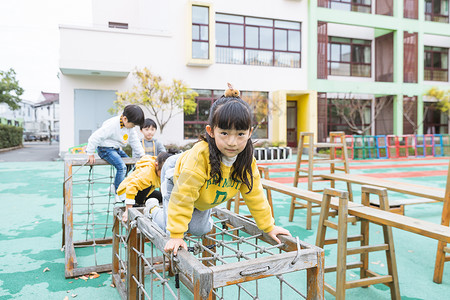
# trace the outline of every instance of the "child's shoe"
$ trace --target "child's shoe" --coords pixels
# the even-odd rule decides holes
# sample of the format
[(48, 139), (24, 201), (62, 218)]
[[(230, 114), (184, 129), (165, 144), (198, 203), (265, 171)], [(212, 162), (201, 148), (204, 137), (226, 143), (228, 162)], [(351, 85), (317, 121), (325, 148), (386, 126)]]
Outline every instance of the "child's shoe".
[(144, 216), (151, 218), (151, 214), (154, 210), (159, 209), (159, 203), (158, 199), (154, 198), (150, 198), (146, 201), (144, 211)]
[(118, 203), (124, 203), (126, 198), (126, 194), (125, 193), (121, 195), (115, 194), (115, 201), (116, 205)]
[(114, 194), (115, 192), (115, 188), (114, 184), (111, 184), (110, 187), (107, 188), (107, 193), (110, 194)]

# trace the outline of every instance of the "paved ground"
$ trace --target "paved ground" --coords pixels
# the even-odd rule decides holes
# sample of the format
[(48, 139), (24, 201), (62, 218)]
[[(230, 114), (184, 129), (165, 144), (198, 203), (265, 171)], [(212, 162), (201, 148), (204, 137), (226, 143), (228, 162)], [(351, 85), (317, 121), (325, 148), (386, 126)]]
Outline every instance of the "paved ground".
[(0, 162), (23, 162), (46, 161), (53, 161), (59, 159), (59, 143), (53, 142), (52, 141), (52, 145), (49, 145), (49, 142), (25, 142), (23, 148), (18, 149), (4, 152), (0, 152)]
[[(64, 166), (62, 161), (51, 161), (57, 154), (57, 145), (34, 143), (29, 147), (0, 155), (0, 204), (2, 208), (0, 212), (0, 299), (104, 299), (121, 299), (118, 293), (111, 285), (111, 274), (103, 273), (99, 278), (87, 279), (64, 279), (64, 254), (61, 250), (61, 218), (63, 206), (62, 189)], [(450, 262), (445, 265), (443, 284), (436, 284), (432, 282), (437, 241), (400, 230), (393, 229), (401, 295), (405, 300), (430, 299), (447, 299), (450, 294)], [(363, 161), (354, 161), (350, 164), (352, 174), (369, 174), (376, 177), (382, 176), (388, 179), (421, 184), (434, 187), (445, 187), (448, 158), (427, 159)], [(302, 209), (295, 212), (294, 222), (288, 222), (290, 198), (273, 192), (274, 207), (276, 223), (289, 229), (292, 234), (311, 244), (315, 244), (315, 230), (305, 230), (306, 216)], [(438, 224), (441, 217), (442, 203), (406, 206), (406, 215)], [(389, 289), (383, 285), (375, 285), (368, 288), (358, 288), (347, 291), (347, 299), (390, 299)], [(295, 157), (288, 163), (269, 165), (271, 179), (290, 185), (288, 181), (292, 176), (295, 165)], [(372, 256), (370, 265), (373, 270), (386, 275), (386, 264), (382, 253), (377, 253)], [(93, 266), (91, 249), (78, 249), (76, 250), (79, 266)], [(278, 294), (274, 294), (275, 286), (266, 284), (261, 280), (260, 299), (278, 299)], [(100, 250), (96, 258), (103, 263), (111, 260), (111, 248), (107, 246)], [(380, 227), (373, 225), (371, 229), (371, 243), (378, 243), (382, 237)], [(335, 263), (336, 251), (331, 247), (325, 250), (326, 265)], [(305, 272), (299, 272), (296, 282), (305, 291)], [(356, 279), (359, 275), (359, 269), (348, 270), (348, 280)], [(335, 274), (326, 274), (326, 281), (334, 285)], [(193, 299), (189, 292), (183, 291), (182, 299)], [(350, 226), (351, 234), (356, 234), (360, 226)], [(318, 217), (313, 217), (312, 228), (317, 228)], [(26, 162), (31, 156), (45, 161)], [(325, 299), (335, 299), (330, 294), (325, 292)], [(350, 261), (357, 260), (356, 255), (351, 255)], [(82, 170), (77, 175), (88, 174)], [(248, 299), (244, 294), (240, 299)], [(392, 195), (394, 199), (400, 195)], [(354, 191), (360, 188), (354, 186)], [(305, 188), (304, 182), (300, 187)]]

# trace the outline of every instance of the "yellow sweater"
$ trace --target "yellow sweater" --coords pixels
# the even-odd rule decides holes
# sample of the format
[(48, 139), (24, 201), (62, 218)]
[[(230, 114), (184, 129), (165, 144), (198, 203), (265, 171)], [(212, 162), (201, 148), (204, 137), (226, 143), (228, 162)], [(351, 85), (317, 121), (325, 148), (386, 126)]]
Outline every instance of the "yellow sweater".
[(147, 188), (151, 187), (148, 195), (153, 192), (155, 188), (160, 187), (160, 177), (157, 175), (155, 161), (156, 163), (156, 156), (143, 155), (136, 165), (136, 169), (123, 180), (119, 186), (117, 190), (117, 194), (121, 195), (126, 192), (126, 200), (127, 204), (134, 204), (135, 198), (138, 192)]
[(183, 153), (178, 160), (175, 167), (174, 178), (174, 187), (171, 196), (168, 208), (168, 218), (167, 229), (171, 234), (171, 238), (182, 238), (188, 227), (194, 207), (202, 211), (212, 208), (230, 199), (236, 195), (237, 191), (240, 191), (259, 229), (269, 233), (274, 228), (274, 221), (271, 214), (271, 210), (260, 182), (260, 177), (257, 167), (255, 158), (253, 158), (252, 166), (253, 178), (253, 187), (251, 192), (247, 194), (248, 190), (247, 186), (239, 181), (236, 182), (231, 179), (232, 168), (221, 163), (222, 179), (219, 184), (214, 184), (210, 176), (211, 167), (209, 157), (209, 150), (207, 142), (202, 141), (194, 145), (193, 148)]

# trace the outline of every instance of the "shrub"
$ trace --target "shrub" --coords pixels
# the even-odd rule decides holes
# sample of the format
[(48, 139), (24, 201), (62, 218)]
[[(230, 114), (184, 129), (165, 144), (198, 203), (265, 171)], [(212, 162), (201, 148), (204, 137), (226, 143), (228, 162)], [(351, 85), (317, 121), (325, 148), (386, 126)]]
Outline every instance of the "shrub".
[(22, 145), (23, 135), (23, 129), (22, 127), (18, 127), (0, 124), (0, 149), (3, 148), (15, 147), (16, 146)]

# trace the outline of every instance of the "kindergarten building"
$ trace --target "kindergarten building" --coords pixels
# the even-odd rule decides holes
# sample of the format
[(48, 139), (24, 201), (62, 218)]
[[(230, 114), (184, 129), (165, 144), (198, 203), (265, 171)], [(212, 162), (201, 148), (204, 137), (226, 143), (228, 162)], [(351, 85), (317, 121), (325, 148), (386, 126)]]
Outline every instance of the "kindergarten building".
[[(297, 0), (197, 1), (179, 0), (155, 1), (133, 0), (128, 1), (108, 0), (95, 0), (92, 5), (92, 23), (88, 26), (60, 25), (60, 121), (60, 153), (64, 154), (69, 148), (86, 142), (91, 133), (101, 126), (102, 122), (111, 116), (108, 112), (116, 98), (116, 92), (130, 91), (135, 84), (132, 71), (146, 67), (169, 83), (174, 79), (180, 79), (197, 93), (197, 113), (186, 116), (181, 112), (172, 118), (159, 138), (166, 144), (183, 144), (194, 141), (205, 125), (208, 110), (215, 99), (221, 96), (228, 81), (241, 91), (242, 98), (250, 102), (255, 101), (266, 106), (267, 118), (263, 118), (256, 132), (256, 139), (296, 146), (300, 131), (313, 131), (319, 140), (324, 140), (330, 131), (343, 130), (351, 134), (348, 126), (336, 112), (334, 102), (351, 98), (371, 102), (365, 112), (368, 120), (376, 118), (375, 125), (370, 128), (370, 134), (405, 134), (417, 129), (418, 133), (448, 133), (448, 120), (446, 115), (433, 111), (424, 119), (424, 112), (431, 101), (422, 95), (432, 87), (449, 90), (448, 62), (450, 35), (448, 0), (407, 0), (403, 1), (379, 0), (344, 1), (340, 0)], [(381, 107), (377, 105), (381, 100), (386, 104)]]

